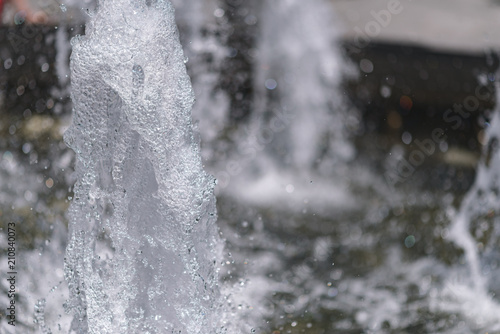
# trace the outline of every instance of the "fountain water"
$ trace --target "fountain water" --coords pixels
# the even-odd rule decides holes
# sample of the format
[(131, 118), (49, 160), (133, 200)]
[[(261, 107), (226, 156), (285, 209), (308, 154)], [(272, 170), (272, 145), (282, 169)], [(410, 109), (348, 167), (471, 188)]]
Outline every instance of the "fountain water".
[(221, 27), (216, 21), (218, 17), (224, 14), (223, 10), (219, 7), (219, 1), (215, 0), (205, 1), (190, 1), (174, 0), (173, 4), (176, 9), (176, 19), (181, 31), (181, 42), (188, 60), (187, 66), (197, 101), (193, 107), (193, 118), (197, 124), (202, 144), (202, 156), (205, 161), (213, 160), (215, 144), (220, 135), (228, 124), (229, 104), (229, 99), (227, 95), (220, 87), (223, 60), (228, 55), (228, 50), (221, 42), (220, 33)]
[[(355, 152), (345, 133), (346, 127), (356, 126), (357, 116), (349, 113), (339, 91), (342, 56), (333, 42), (336, 36), (328, 1), (266, 1), (174, 1), (188, 29), (184, 40), (198, 101), (195, 107), (208, 158), (216, 151), (225, 158), (208, 166), (218, 174), (221, 188), (219, 225), (225, 230), (230, 254), (219, 272), (227, 284), (218, 286), (216, 259), (220, 259), (220, 241), (216, 231), (212, 180), (203, 173), (189, 115), (192, 95), (182, 61), (186, 60), (177, 44), (171, 9), (165, 1), (104, 0), (92, 18), (85, 36), (74, 41), (73, 72), (75, 115), (66, 139), (76, 152), (78, 181), (69, 216), (70, 239), (66, 259), (66, 276), (71, 294), (65, 309), (73, 315), (72, 333), (159, 333), (177, 331), (192, 333), (239, 332), (223, 319), (228, 316), (219, 290), (234, 282), (243, 290), (232, 298), (234, 307), (243, 310), (256, 332), (346, 332), (391, 333), (395, 332), (466, 333), (498, 329), (498, 303), (490, 296), (500, 288), (492, 278), (497, 271), (496, 187), (498, 158), (494, 136), (499, 132), (497, 115), (488, 132), (492, 138), (475, 186), (465, 201), (447, 236), (463, 249), (471, 269), (455, 262), (462, 254), (443, 239), (449, 226), (445, 213), (454, 196), (410, 186), (383, 193), (383, 177), (361, 159), (348, 163)], [(63, 277), (52, 264), (62, 262), (59, 255), (65, 226), (61, 217), (56, 232), (37, 236), (36, 249), (24, 250), (22, 255), (27, 268), (21, 282), (19, 323), (34, 331), (28, 309), (33, 309), (33, 298), (50, 294), (46, 291), (57, 284), (58, 292), (36, 306), (36, 319), (43, 333), (50, 333), (55, 323), (70, 327), (58, 312), (66, 288), (58, 283)], [(25, 177), (29, 182), (11, 182), (20, 164), (15, 153), (3, 152), (2, 192), (12, 189), (13, 206), (30, 208), (44, 219), (58, 209), (32, 195), (49, 191), (37, 174)], [(69, 179), (58, 183), (63, 203), (70, 180), (70, 154), (65, 154), (64, 163), (51, 162), (54, 169)], [(219, 42), (231, 30), (250, 43), (247, 51)], [(240, 67), (226, 69), (230, 59), (243, 52), (254, 73), (239, 73)], [(225, 93), (219, 81), (232, 82), (233, 77), (245, 87), (247, 95)], [(237, 99), (239, 105), (252, 106), (247, 116), (231, 123)], [(250, 28), (246, 35), (230, 24), (237, 22)], [(452, 279), (470, 274), (472, 280), (457, 284)], [(0, 322), (0, 331), (9, 333), (10, 327)], [(56, 278), (47, 281), (51, 269)], [(245, 86), (250, 76), (255, 85)]]
[(72, 124), (65, 134), (65, 141), (77, 154), (76, 169), (78, 180), (74, 188), (74, 198), (69, 211), (69, 240), (65, 262), (65, 276), (69, 286), (70, 298), (64, 307), (75, 314), (71, 329), (78, 333), (222, 333), (224, 329), (222, 317), (215, 312), (222, 304), (219, 291), (217, 262), (221, 244), (215, 222), (216, 218), (215, 199), (213, 195), (214, 180), (202, 170), (199, 146), (192, 129), (190, 110), (193, 103), (193, 94), (185, 66), (185, 59), (180, 45), (172, 5), (167, 1), (102, 0), (87, 26), (86, 35), (72, 40), (72, 97), (74, 108)]
[[(261, 1), (259, 17), (259, 33), (256, 47), (253, 51), (254, 62), (253, 109), (249, 120), (237, 138), (237, 150), (223, 170), (215, 172), (223, 187), (235, 183), (227, 188), (231, 194), (258, 204), (287, 201), (295, 207), (307, 198), (316, 206), (333, 205), (346, 205), (348, 201), (337, 178), (332, 178), (333, 173), (342, 174), (346, 164), (354, 155), (354, 150), (349, 138), (346, 122), (349, 116), (346, 102), (339, 89), (343, 75), (348, 74), (348, 67), (336, 43), (339, 30), (336, 26), (330, 3), (320, 0), (305, 3), (295, 0)], [(323, 181), (312, 184), (311, 180), (318, 181), (319, 177)]]
[[(488, 278), (495, 277), (498, 269), (497, 260), (499, 255), (497, 246), (500, 234), (497, 228), (499, 216), (497, 212), (498, 208), (500, 188), (500, 137), (500, 109), (497, 107), (488, 126), (485, 139), (486, 145), (481, 159), (478, 164), (475, 182), (464, 198), (458, 212), (452, 215), (453, 219), (448, 238), (464, 251), (465, 261), (468, 267), (468, 279), (461, 282), (449, 282), (445, 290), (445, 300), (452, 300), (452, 305), (445, 302), (443, 308), (449, 311), (452, 310), (461, 312), (467, 317), (474, 320), (477, 326), (496, 331), (500, 330), (498, 315), (500, 311), (500, 304), (493, 298), (500, 290), (498, 283)], [(500, 92), (498, 84), (496, 92)]]
[[(282, 1), (267, 1), (263, 3), (262, 14), (261, 35), (259, 39), (255, 84), (257, 117), (259, 121), (266, 122), (269, 129), (276, 132), (281, 132), (268, 150), (273, 151), (272, 155), (285, 164), (299, 170), (310, 170), (318, 165), (331, 163), (331, 159), (350, 159), (354, 153), (351, 144), (346, 138), (345, 120), (346, 104), (339, 91), (343, 72), (344, 61), (337, 46), (338, 31), (330, 4), (322, 0), (318, 0), (305, 4), (300, 1), (286, 0)], [(280, 117), (279, 112), (285, 114)]]
[[(313, 301), (325, 293), (319, 280), (311, 279), (312, 272), (306, 263), (296, 264), (291, 256), (309, 252), (309, 246), (316, 248), (314, 239), (307, 245), (286, 241), (284, 236), (300, 224), (297, 220), (309, 221), (309, 210), (329, 213), (355, 207), (356, 203), (342, 182), (347, 161), (353, 158), (355, 152), (346, 127), (349, 117), (347, 103), (340, 93), (342, 75), (350, 73), (337, 44), (338, 32), (330, 2), (319, 0), (309, 1), (279, 0), (275, 1), (259, 1), (236, 8), (234, 12), (246, 12), (242, 25), (257, 25), (255, 43), (246, 50), (237, 49), (238, 53), (246, 52), (252, 63), (253, 86), (246, 89), (253, 95), (252, 108), (248, 118), (240, 120), (238, 130), (230, 134), (234, 147), (224, 162), (216, 165), (213, 171), (219, 182), (223, 206), (228, 201), (232, 215), (226, 219), (242, 234), (228, 232), (228, 241), (237, 248), (232, 253), (236, 263), (249, 263), (235, 270), (240, 276), (239, 282), (244, 288), (235, 298), (244, 310), (246, 318), (262, 332), (270, 329), (263, 321), (271, 319), (274, 325), (284, 323), (284, 318), (295, 314), (303, 316), (308, 312), (314, 313)], [(317, 241), (326, 272), (331, 265), (328, 261), (330, 255), (331, 239)], [(282, 214), (280, 218), (266, 222), (260, 214), (269, 208)], [(250, 214), (244, 211), (233, 211), (243, 203), (250, 208)], [(287, 219), (291, 211), (294, 217)], [(350, 121), (357, 122), (353, 116)], [(256, 18), (251, 12), (258, 13)], [(278, 296), (287, 296), (280, 300)]]

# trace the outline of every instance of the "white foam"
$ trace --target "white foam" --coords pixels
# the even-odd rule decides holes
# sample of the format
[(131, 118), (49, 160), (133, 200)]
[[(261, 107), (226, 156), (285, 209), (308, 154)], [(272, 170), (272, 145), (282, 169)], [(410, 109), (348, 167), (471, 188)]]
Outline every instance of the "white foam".
[(221, 245), (216, 224), (215, 198), (213, 194), (214, 180), (203, 171), (199, 149), (191, 124), (192, 89), (185, 67), (185, 60), (174, 21), (174, 11), (169, 1), (152, 1), (103, 0), (86, 27), (86, 35), (73, 40), (73, 53), (71, 59), (72, 80), (73, 120), (65, 135), (65, 141), (77, 153), (75, 195), (69, 211), (69, 240), (66, 253), (65, 274), (71, 295), (65, 309), (74, 314), (72, 331), (104, 334), (132, 332), (155, 333), (173, 332), (194, 333), (219, 333), (224, 331), (224, 317), (217, 313), (221, 305), (216, 265)]

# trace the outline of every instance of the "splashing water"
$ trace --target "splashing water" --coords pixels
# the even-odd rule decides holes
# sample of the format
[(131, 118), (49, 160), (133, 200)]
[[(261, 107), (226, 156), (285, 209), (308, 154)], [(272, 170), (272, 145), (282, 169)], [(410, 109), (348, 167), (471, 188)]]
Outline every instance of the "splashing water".
[[(342, 164), (352, 156), (352, 146), (345, 140), (346, 106), (337, 92), (343, 63), (334, 45), (335, 29), (326, 29), (332, 21), (326, 1), (275, 0), (253, 2), (229, 1), (238, 13), (260, 11), (258, 15), (241, 21), (253, 27), (249, 56), (253, 65), (252, 112), (237, 125), (249, 125), (240, 138), (234, 138), (233, 162), (215, 157), (214, 173), (223, 168), (230, 176), (233, 193), (221, 193), (220, 226), (225, 229), (231, 258), (221, 266), (222, 290), (234, 281), (242, 290), (232, 294), (233, 304), (252, 324), (244, 333), (291, 332), (408, 332), (451, 333), (492, 332), (500, 330), (498, 319), (500, 284), (495, 278), (498, 273), (498, 172), (497, 136), (500, 122), (497, 114), (488, 129), (489, 143), (476, 183), (457, 213), (450, 209), (451, 230), (444, 211), (451, 206), (452, 194), (442, 202), (425, 191), (382, 193), (384, 180), (369, 165), (363, 175), (359, 163)], [(193, 112), (200, 118), (201, 137), (207, 141), (207, 154), (231, 150), (226, 142), (220, 145), (220, 131), (227, 131), (231, 94), (218, 87), (227, 74), (217, 72), (228, 66), (227, 57), (233, 45), (221, 46), (215, 36), (239, 27), (214, 27), (214, 16), (225, 22), (232, 13), (217, 7), (217, 0), (176, 2), (190, 22), (185, 55), (171, 39), (177, 35), (171, 24), (170, 6), (160, 0), (137, 4), (123, 0), (112, 3), (107, 0), (94, 15), (86, 36), (76, 40), (73, 66), (75, 117), (66, 139), (78, 155), (77, 173), (79, 178), (70, 215), (70, 243), (66, 258), (66, 275), (72, 295), (65, 307), (74, 317), (71, 333), (173, 333), (190, 333), (237, 332), (226, 325), (227, 310), (221, 304), (213, 261), (219, 258), (210, 178), (202, 173), (188, 115), (192, 96), (180, 59), (190, 65), (198, 101)], [(33, 296), (46, 296), (51, 286), (50, 298), (40, 300), (35, 307), (35, 318), (42, 333), (50, 333), (55, 321), (69, 328), (58, 312), (65, 294), (56, 282), (48, 284), (43, 278), (61, 258), (48, 256), (48, 247), (42, 259), (39, 248), (22, 254), (29, 272), (20, 286), (28, 286), (36, 276), (38, 292), (30, 289), (20, 324), (32, 324)], [(15, 206), (34, 206), (33, 194), (44, 191), (36, 176), (25, 177), (29, 182), (12, 182), (22, 162), (14, 150), (3, 152), (4, 188), (11, 192)], [(406, 243), (407, 231), (413, 231), (415, 221), (420, 224), (411, 249)], [(51, 253), (60, 254), (60, 250), (58, 233), (51, 236)], [(364, 200), (366, 190), (380, 180), (371, 202)], [(60, 66), (68, 49), (62, 42), (57, 59)], [(361, 189), (343, 187), (342, 176)], [(58, 45), (67, 37), (62, 29), (56, 35)], [(261, 207), (239, 201), (243, 196), (257, 202)], [(347, 205), (358, 215), (343, 215)], [(462, 255), (464, 263), (449, 264)], [(57, 66), (59, 77), (67, 69)], [(63, 166), (69, 170), (70, 154)], [(60, 235), (66, 235), (62, 221)], [(450, 243), (440, 241), (446, 235)]]
[(225, 170), (216, 173), (223, 187), (235, 183), (227, 188), (231, 194), (258, 205), (281, 202), (291, 203), (293, 207), (303, 206), (304, 198), (318, 207), (327, 207), (333, 204), (346, 207), (353, 203), (340, 184), (341, 177), (332, 177), (334, 173), (342, 174), (342, 170), (355, 153), (346, 130), (345, 121), (347, 117), (346, 102), (338, 91), (345, 67), (339, 48), (335, 44), (338, 34), (334, 22), (331, 4), (325, 1), (304, 2), (293, 0), (263, 1), (260, 9), (259, 34), (257, 47), (254, 51), (254, 108), (248, 125), (242, 128), (237, 151)]
[[(275, 134), (262, 133), (264, 141), (271, 135), (273, 142), (267, 149), (272, 152), (286, 165), (302, 170), (321, 169), (318, 165), (331, 163), (335, 159), (350, 159), (354, 154), (352, 144), (346, 139), (344, 124), (345, 102), (339, 94), (339, 88), (344, 64), (339, 49), (334, 45), (339, 30), (331, 24), (335, 21), (330, 3), (320, 0), (305, 3), (295, 0), (265, 1), (262, 11), (262, 23), (258, 59), (256, 70), (257, 75), (255, 88), (257, 95), (256, 107), (260, 121), (271, 118), (266, 127)], [(327, 148), (329, 152), (321, 152)]]
[[(499, 232), (494, 226), (498, 226), (498, 208), (500, 188), (500, 156), (499, 151), (500, 113), (498, 109), (494, 114), (487, 130), (485, 139), (487, 143), (481, 160), (478, 165), (475, 183), (466, 195), (459, 210), (456, 214), (448, 236), (456, 245), (463, 249), (466, 263), (469, 269), (469, 280), (462, 282), (449, 282), (444, 292), (445, 299), (451, 300), (453, 305), (443, 303), (442, 308), (448, 311), (457, 311), (462, 313), (468, 318), (475, 322), (479, 328), (488, 328), (492, 330), (500, 330), (500, 324), (497, 317), (500, 312), (500, 304), (493, 297), (495, 293), (490, 292), (490, 288), (497, 293), (499, 286), (492, 286), (493, 281), (489, 279), (493, 274), (498, 253), (497, 249)], [(477, 241), (478, 236), (483, 242)], [(496, 86), (498, 93), (500, 87)]]
[(193, 134), (190, 111), (193, 101), (193, 94), (184, 63), (184, 58), (174, 20), (174, 11), (169, 1), (102, 0), (86, 29), (86, 35), (72, 40), (73, 52), (71, 60), (74, 112), (72, 124), (65, 134), (65, 142), (77, 153), (76, 170), (78, 180), (74, 188), (74, 199), (69, 211), (69, 239), (65, 262), (65, 276), (69, 286), (70, 298), (64, 308), (74, 314), (72, 330), (78, 333), (223, 333), (222, 317), (214, 313), (222, 305), (218, 284), (217, 260), (221, 243), (215, 223), (216, 217), (215, 200), (213, 193), (214, 180), (203, 171), (197, 142)]
[(194, 120), (198, 123), (202, 146), (202, 155), (204, 160), (211, 160), (214, 155), (214, 143), (227, 125), (229, 109), (229, 99), (226, 93), (220, 89), (221, 73), (223, 66), (223, 61), (227, 53), (227, 47), (221, 44), (220, 37), (220, 28), (216, 21), (218, 13), (223, 9), (219, 8), (217, 0), (194, 1), (174, 0), (173, 4), (176, 9), (176, 19), (181, 31), (181, 41), (183, 45), (188, 69), (196, 96), (196, 101), (192, 111)]

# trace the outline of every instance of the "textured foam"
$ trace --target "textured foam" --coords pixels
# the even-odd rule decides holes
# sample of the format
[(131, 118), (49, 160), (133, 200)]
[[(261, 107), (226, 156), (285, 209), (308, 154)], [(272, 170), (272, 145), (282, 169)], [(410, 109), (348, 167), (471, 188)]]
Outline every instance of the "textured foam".
[(77, 176), (70, 212), (70, 237), (65, 260), (65, 274), (70, 290), (70, 298), (64, 307), (75, 315), (71, 329), (77, 333), (221, 333), (220, 315), (215, 316), (220, 300), (216, 260), (220, 243), (216, 222), (215, 198), (213, 194), (214, 180), (203, 171), (199, 151), (199, 144), (194, 135), (191, 122), (191, 109), (194, 98), (175, 24), (173, 9), (169, 1), (102, 0), (87, 26), (86, 35), (74, 39), (71, 59), (73, 114), (72, 124), (65, 134), (65, 141), (77, 154), (76, 170)]

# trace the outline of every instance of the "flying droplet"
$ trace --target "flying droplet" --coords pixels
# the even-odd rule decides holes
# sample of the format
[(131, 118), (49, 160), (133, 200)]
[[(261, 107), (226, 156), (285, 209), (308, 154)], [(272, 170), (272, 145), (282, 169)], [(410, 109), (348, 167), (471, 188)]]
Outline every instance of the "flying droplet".
[(265, 82), (265, 87), (270, 90), (273, 90), (277, 88), (277, 84), (278, 85), (276, 80), (272, 79), (267, 79)]

